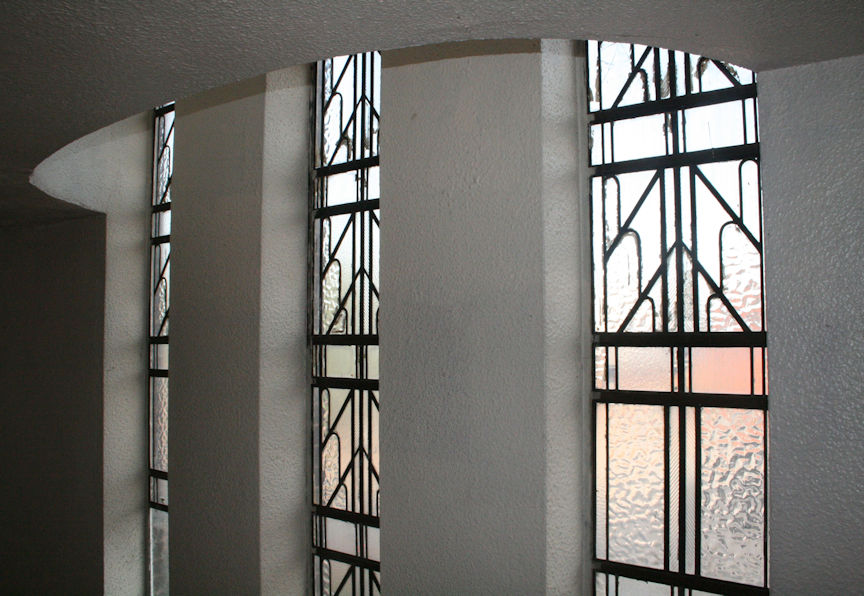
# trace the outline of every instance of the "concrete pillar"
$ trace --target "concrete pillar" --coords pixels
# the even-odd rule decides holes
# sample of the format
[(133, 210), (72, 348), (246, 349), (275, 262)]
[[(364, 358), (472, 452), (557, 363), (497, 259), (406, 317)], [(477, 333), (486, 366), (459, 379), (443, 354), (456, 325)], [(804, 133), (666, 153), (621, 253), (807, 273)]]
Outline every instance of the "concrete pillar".
[(862, 156), (864, 120), (864, 57), (860, 56), (761, 73), (759, 79), (763, 186), (766, 238), (766, 282), (770, 393), (769, 492), (770, 586), (774, 594), (849, 594), (859, 592), (864, 584), (864, 550), (860, 535), (864, 522), (863, 391), (864, 381), (864, 319), (861, 281), (864, 276), (864, 217)]
[(583, 547), (585, 476), (581, 475), (587, 362), (583, 344), (589, 310), (584, 298), (586, 243), (579, 234), (588, 229), (580, 202), (585, 183), (578, 146), (578, 63), (570, 43), (544, 44), (533, 40), (445, 45), (385, 53), (382, 86), (382, 289), (384, 298), (381, 319), (382, 580), (392, 593), (433, 594), (453, 593), (512, 594), (571, 592), (586, 554)]

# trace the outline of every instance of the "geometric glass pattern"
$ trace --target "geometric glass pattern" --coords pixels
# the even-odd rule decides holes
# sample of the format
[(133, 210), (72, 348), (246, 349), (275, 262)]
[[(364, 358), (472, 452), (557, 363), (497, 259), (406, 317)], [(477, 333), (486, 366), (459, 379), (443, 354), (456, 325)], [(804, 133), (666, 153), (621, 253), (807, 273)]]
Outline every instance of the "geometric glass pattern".
[(174, 123), (174, 103), (157, 108), (154, 112), (154, 134), (151, 209), (150, 260), (150, 297), (148, 335), (149, 353), (148, 385), (149, 401), (149, 570), (150, 592), (153, 596), (168, 594), (168, 414), (170, 271), (171, 185), (173, 169)]
[(314, 117), (313, 184), (310, 201), (310, 283), (309, 344), (312, 366), (312, 435), (313, 573), (314, 593), (320, 595), (354, 594), (367, 595), (380, 594), (379, 521), (380, 499), (378, 477), (379, 462), (378, 321), (379, 299), (379, 161), (380, 55), (375, 52), (327, 59), (317, 65)]
[(597, 594), (767, 594), (767, 361), (764, 304), (763, 235), (755, 74), (745, 69), (693, 54), (633, 44), (589, 41), (587, 49), (591, 191), (594, 395), (594, 580)]

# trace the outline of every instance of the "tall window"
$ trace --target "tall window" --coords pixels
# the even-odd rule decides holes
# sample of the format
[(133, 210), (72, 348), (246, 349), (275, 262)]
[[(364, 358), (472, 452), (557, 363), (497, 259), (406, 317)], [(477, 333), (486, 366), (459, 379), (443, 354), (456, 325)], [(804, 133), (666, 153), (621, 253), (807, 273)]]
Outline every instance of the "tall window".
[(149, 509), (150, 593), (154, 595), (168, 594), (168, 382), (170, 278), (171, 184), (173, 169), (174, 121), (174, 104), (155, 109), (153, 168), (151, 207), (151, 226), (149, 336), (149, 364), (148, 381), (150, 420)]
[(310, 290), (309, 343), (312, 356), (313, 485), (313, 578), (315, 595), (380, 594), (379, 561), (378, 332), (379, 286), (379, 166), (380, 57), (376, 52), (329, 59), (318, 64), (314, 117), (313, 186), (310, 209)]
[(763, 246), (755, 76), (745, 69), (695, 55), (630, 44), (588, 42), (588, 62), (592, 181), (591, 212), (593, 260), (595, 587), (598, 594), (767, 594), (766, 432), (767, 395), (763, 277)]

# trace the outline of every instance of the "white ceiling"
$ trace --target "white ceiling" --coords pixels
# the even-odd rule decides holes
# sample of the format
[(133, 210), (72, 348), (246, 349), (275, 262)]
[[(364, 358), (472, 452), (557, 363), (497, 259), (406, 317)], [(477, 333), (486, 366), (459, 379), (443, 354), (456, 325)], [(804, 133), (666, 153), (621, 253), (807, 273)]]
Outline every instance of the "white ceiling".
[(35, 165), (60, 147), (98, 128), (170, 100), (290, 65), (329, 56), (371, 49), (388, 49), (453, 40), (501, 38), (556, 38), (629, 40), (692, 51), (737, 63), (758, 71), (864, 53), (864, 0), (426, 0), (144, 0), (4, 0), (0, 5), (0, 111), (0, 225), (20, 215), (57, 215), (63, 208), (26, 182)]

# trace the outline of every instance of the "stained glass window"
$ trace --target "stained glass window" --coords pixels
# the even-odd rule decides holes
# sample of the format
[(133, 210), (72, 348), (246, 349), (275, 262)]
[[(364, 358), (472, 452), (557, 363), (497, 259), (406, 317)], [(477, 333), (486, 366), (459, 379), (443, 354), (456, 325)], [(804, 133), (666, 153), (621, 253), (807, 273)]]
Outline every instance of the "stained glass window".
[(149, 340), (149, 360), (148, 381), (150, 422), (149, 511), (149, 532), (150, 592), (154, 596), (168, 594), (168, 421), (170, 265), (171, 201), (171, 183), (173, 172), (174, 121), (174, 103), (155, 109), (151, 212)]
[(766, 594), (768, 585), (766, 484), (767, 366), (763, 284), (764, 274), (756, 86), (755, 75), (746, 69), (698, 55), (632, 44), (590, 41), (588, 45), (592, 251), (593, 278), (595, 589), (598, 594)]
[(314, 117), (314, 154), (310, 241), (311, 286), (310, 347), (312, 356), (313, 484), (313, 579), (315, 595), (379, 594), (379, 420), (378, 366), (379, 252), (379, 170), (380, 54), (368, 53), (329, 59), (318, 64)]

